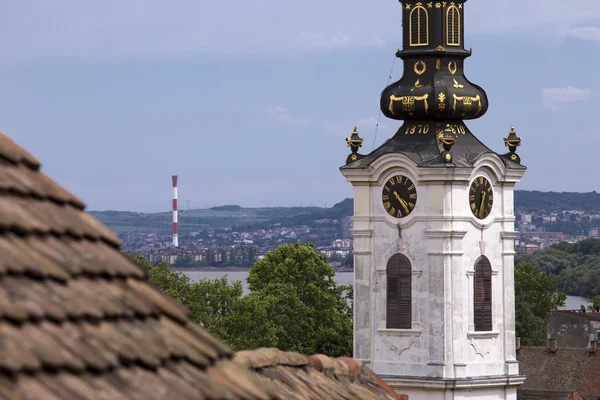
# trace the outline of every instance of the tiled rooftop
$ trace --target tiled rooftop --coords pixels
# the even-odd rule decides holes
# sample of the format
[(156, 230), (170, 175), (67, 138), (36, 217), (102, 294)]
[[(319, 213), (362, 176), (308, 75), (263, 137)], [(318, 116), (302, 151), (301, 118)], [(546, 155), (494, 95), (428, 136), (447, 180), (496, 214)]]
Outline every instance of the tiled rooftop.
[(84, 204), (41, 172), (39, 161), (0, 132), (0, 400), (42, 399), (47, 400), (204, 399), (243, 400), (276, 399), (403, 399), (358, 361), (350, 358), (333, 359), (320, 355), (310, 357), (268, 349), (233, 354), (229, 348), (214, 338), (188, 317), (188, 311), (147, 283), (145, 271), (119, 251), (120, 241), (110, 230), (84, 211)]
[(0, 133), (0, 399), (204, 399), (264, 399), (275, 398), (257, 377), (232, 360), (233, 352), (208, 334), (189, 318), (186, 310), (145, 282), (145, 272), (119, 251), (120, 242), (112, 232), (83, 210), (83, 203), (39, 171), (40, 162), (4, 135)]
[(408, 400), (407, 395), (398, 395), (369, 369), (356, 359), (346, 357), (332, 358), (322, 355), (305, 356), (297, 353), (285, 352), (271, 348), (264, 348), (251, 351), (237, 352), (234, 359), (254, 371), (271, 390), (279, 394), (285, 400), (330, 400), (339, 399), (354, 400), (371, 399), (386, 400), (391, 399)]
[(584, 399), (598, 399), (600, 395), (600, 381), (598, 377), (600, 373), (600, 352), (592, 352), (584, 348), (559, 348), (555, 351), (551, 351), (548, 347), (521, 347), (517, 353), (517, 357), (521, 373), (527, 376), (525, 382), (518, 390), (518, 396), (519, 400), (540, 399), (550, 400), (559, 399), (563, 400), (577, 392)]

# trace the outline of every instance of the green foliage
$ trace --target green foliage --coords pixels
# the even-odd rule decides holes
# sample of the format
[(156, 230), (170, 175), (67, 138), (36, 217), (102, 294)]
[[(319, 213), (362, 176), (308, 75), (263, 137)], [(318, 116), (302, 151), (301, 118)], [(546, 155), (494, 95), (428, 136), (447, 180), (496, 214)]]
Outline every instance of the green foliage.
[(565, 294), (561, 292), (557, 292), (557, 285), (555, 280), (544, 272), (539, 270), (537, 267), (530, 264), (518, 264), (515, 268), (515, 293), (516, 333), (521, 339), (523, 345), (541, 345), (545, 344), (546, 338), (546, 316), (549, 311), (556, 310), (560, 307), (564, 306), (566, 298)]
[(570, 295), (574, 295), (592, 297), (600, 294), (600, 239), (587, 239), (574, 243), (561, 243), (553, 245), (546, 249), (529, 255), (519, 257), (517, 262), (529, 263), (537, 267), (542, 271), (552, 276), (556, 279), (558, 289)]
[(316, 252), (313, 245), (308, 243), (300, 243), (291, 245), (281, 245), (261, 260), (257, 261), (249, 273), (247, 281), (251, 293), (243, 298), (239, 304), (239, 308), (224, 320), (225, 328), (229, 335), (227, 342), (235, 349), (274, 346), (286, 351), (295, 351), (308, 354), (323, 353), (331, 356), (350, 355), (352, 351), (352, 302), (352, 286), (337, 285), (334, 278), (335, 272), (327, 263), (325, 256)]
[(353, 286), (338, 285), (334, 278), (335, 272), (328, 264), (325, 256), (317, 252), (311, 243), (299, 243), (291, 245), (281, 245), (255, 264), (249, 273), (247, 281), (251, 293), (243, 297), (241, 281), (229, 283), (226, 276), (220, 279), (191, 282), (187, 276), (163, 263), (153, 266), (139, 256), (134, 259), (147, 270), (151, 282), (190, 310), (193, 319), (204, 326), (207, 330), (227, 343), (235, 350), (250, 349), (260, 347), (277, 347), (285, 351), (295, 351), (307, 354), (322, 353), (331, 356), (352, 355), (352, 306)]
[(583, 211), (596, 212), (600, 211), (600, 194), (595, 191), (586, 193), (566, 192), (553, 192), (527, 191), (517, 190), (515, 193), (515, 207), (517, 210), (530, 211), (535, 211), (544, 210), (548, 212), (557, 212), (565, 210), (579, 210)]
[(228, 282), (227, 275), (217, 279), (211, 280), (205, 278), (193, 283), (186, 274), (177, 270), (162, 262), (154, 266), (142, 257), (138, 255), (133, 259), (148, 272), (150, 282), (165, 293), (190, 310), (192, 319), (202, 325), (217, 337), (223, 336), (220, 330), (220, 321), (222, 316), (230, 314), (235, 304), (242, 296), (243, 290), (241, 281)]
[(591, 305), (587, 307), (590, 309), (593, 309), (600, 308), (600, 295), (597, 295), (588, 301)]
[(238, 211), (242, 210), (242, 207), (238, 205), (224, 205), (222, 206), (215, 206), (211, 208), (211, 210), (222, 211)]

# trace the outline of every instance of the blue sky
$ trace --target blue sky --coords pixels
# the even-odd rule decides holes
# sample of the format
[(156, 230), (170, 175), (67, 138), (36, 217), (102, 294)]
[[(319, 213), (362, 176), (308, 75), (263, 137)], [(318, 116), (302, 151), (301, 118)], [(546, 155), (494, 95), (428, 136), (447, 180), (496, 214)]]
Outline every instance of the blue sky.
[[(365, 140), (364, 154), (391, 136), (402, 122), (382, 118), (375, 138), (379, 94), (386, 84), (396, 48), (401, 47), (401, 6), (397, 1), (313, 0), (294, 2), (272, 0), (205, 2), (194, 0), (106, 0), (98, 3), (73, 0), (4, 2), (0, 7), (0, 129), (41, 159), (44, 171), (84, 200), (91, 210), (169, 211), (172, 174), (178, 174), (181, 207), (202, 207), (225, 203), (252, 206), (299, 205), (332, 205), (353, 193), (338, 169), (348, 153), (344, 140), (356, 124)], [(466, 46), (474, 50), (465, 67), (467, 78), (486, 89), (491, 106), (484, 118), (467, 122), (471, 130), (492, 149), (504, 153), (503, 140), (512, 124), (523, 139), (519, 154), (529, 168), (518, 189), (585, 191), (600, 190), (599, 150), (600, 124), (596, 119), (600, 88), (600, 7), (595, 0), (473, 0), (466, 2)], [(401, 77), (402, 65), (399, 59), (392, 74), (395, 81)]]

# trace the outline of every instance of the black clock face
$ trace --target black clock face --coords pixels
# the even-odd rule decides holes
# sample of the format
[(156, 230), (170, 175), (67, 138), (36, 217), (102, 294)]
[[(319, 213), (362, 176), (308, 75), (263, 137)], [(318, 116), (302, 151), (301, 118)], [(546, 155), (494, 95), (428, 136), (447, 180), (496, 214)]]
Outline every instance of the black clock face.
[(471, 210), (477, 219), (485, 219), (491, 212), (493, 204), (493, 191), (490, 181), (484, 177), (480, 176), (475, 178), (470, 187), (469, 194), (469, 201)]
[(416, 187), (410, 179), (400, 174), (389, 179), (384, 185), (382, 192), (382, 201), (385, 209), (392, 217), (401, 218), (407, 216), (412, 212), (416, 204), (417, 196)]

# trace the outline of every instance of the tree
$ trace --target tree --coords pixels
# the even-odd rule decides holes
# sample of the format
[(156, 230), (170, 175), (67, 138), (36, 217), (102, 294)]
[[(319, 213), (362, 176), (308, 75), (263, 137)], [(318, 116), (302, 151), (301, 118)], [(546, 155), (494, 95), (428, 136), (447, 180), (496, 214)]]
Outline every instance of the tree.
[(325, 256), (317, 252), (311, 243), (298, 243), (290, 245), (281, 245), (257, 262), (249, 272), (247, 280), (251, 293), (243, 298), (236, 305), (233, 312), (223, 319), (223, 330), (226, 334), (226, 341), (235, 349), (274, 346), (286, 351), (295, 351), (306, 354), (323, 353), (331, 356), (352, 355), (352, 286), (337, 285), (334, 278), (335, 272), (328, 264)]
[(588, 301), (591, 305), (587, 307), (593, 310), (599, 308), (600, 308), (600, 295), (597, 295)]
[(190, 310), (192, 319), (200, 324), (217, 337), (224, 336), (220, 330), (220, 321), (223, 315), (231, 313), (236, 302), (242, 297), (243, 291), (241, 281), (228, 282), (227, 275), (217, 279), (211, 280), (205, 278), (193, 283), (186, 274), (175, 269), (164, 262), (158, 264), (154, 266), (142, 257), (138, 255), (133, 259), (149, 273), (149, 282)]
[(229, 283), (226, 276), (213, 280), (203, 279), (194, 283), (184, 274), (163, 263), (154, 266), (139, 256), (134, 259), (148, 271), (150, 282), (191, 310), (192, 318), (229, 345), (235, 350), (253, 349), (259, 347), (276, 347), (285, 351), (295, 351), (307, 354), (321, 353), (331, 356), (351, 355), (353, 330), (352, 321), (352, 308), (353, 290), (352, 286), (337, 285), (334, 278), (335, 272), (329, 265), (325, 256), (317, 252), (311, 243), (298, 243), (291, 245), (281, 245), (255, 264), (249, 273), (247, 281), (251, 293), (243, 297), (241, 281)]
[(564, 306), (566, 298), (565, 294), (561, 292), (557, 292), (557, 285), (554, 278), (541, 271), (536, 267), (530, 264), (518, 264), (515, 268), (515, 300), (516, 322), (516, 333), (521, 339), (523, 345), (544, 345), (546, 341), (546, 316), (549, 311), (556, 310), (560, 307)]

